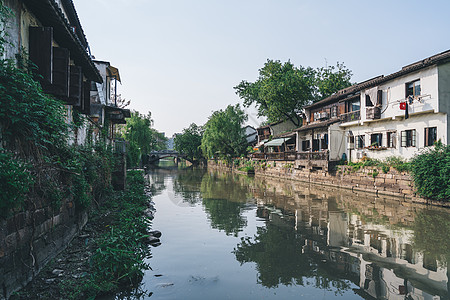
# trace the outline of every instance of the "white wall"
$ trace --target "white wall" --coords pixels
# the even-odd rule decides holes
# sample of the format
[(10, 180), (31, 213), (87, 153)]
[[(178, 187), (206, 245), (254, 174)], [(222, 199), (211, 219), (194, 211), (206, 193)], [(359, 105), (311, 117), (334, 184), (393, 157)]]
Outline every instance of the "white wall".
[[(387, 146), (387, 131), (396, 131), (396, 148), (388, 148), (385, 150), (371, 150), (367, 149), (355, 150), (348, 150), (347, 155), (351, 155), (352, 161), (357, 161), (357, 152), (365, 153), (368, 157), (382, 160), (392, 156), (400, 156), (406, 159), (410, 159), (421, 150), (425, 149), (424, 142), (424, 132), (426, 127), (437, 127), (437, 139), (442, 141), (444, 144), (448, 144), (447, 137), (447, 116), (441, 113), (437, 114), (431, 113), (412, 116), (408, 119), (404, 120), (405, 119), (386, 120), (378, 122), (365, 123), (364, 125), (358, 125), (345, 128), (346, 134), (347, 136), (350, 129), (354, 136), (363, 135), (365, 136), (365, 146), (370, 146), (370, 134), (375, 133), (383, 133), (382, 145)], [(416, 147), (401, 147), (401, 131), (409, 130), (414, 128), (416, 131)]]
[[(438, 113), (438, 99), (439, 95), (438, 90), (438, 68), (434, 66), (404, 76), (385, 83), (379, 86), (378, 89), (383, 91), (381, 114), (381, 119), (388, 118), (402, 117), (405, 115), (405, 111), (400, 109), (400, 102), (405, 100), (406, 83), (420, 79), (421, 89), (421, 95), (430, 95), (423, 98), (421, 103), (415, 99), (409, 107), (409, 115), (431, 110)], [(365, 123), (366, 119), (365, 90), (361, 94), (361, 121)]]

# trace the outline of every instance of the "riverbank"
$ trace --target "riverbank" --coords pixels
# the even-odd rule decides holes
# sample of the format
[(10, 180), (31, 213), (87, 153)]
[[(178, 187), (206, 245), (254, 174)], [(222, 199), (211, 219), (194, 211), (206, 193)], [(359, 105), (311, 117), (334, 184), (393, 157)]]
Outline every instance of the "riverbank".
[(144, 180), (142, 171), (128, 172), (127, 191), (109, 195), (109, 200), (104, 203), (90, 213), (89, 220), (65, 250), (54, 259), (23, 289), (13, 295), (10, 299), (92, 299), (101, 294), (115, 293), (120, 289), (126, 290), (139, 284), (144, 271), (151, 267), (144, 261), (150, 257), (150, 245), (158, 246), (160, 233), (155, 231), (150, 231), (150, 222), (153, 218), (154, 206), (150, 199), (151, 191)]
[[(373, 194), (377, 196), (387, 196), (399, 198), (402, 202), (417, 203), (450, 208), (450, 202), (444, 202), (431, 200), (418, 197), (415, 193), (412, 178), (407, 172), (402, 172), (392, 169), (386, 172), (379, 167), (364, 167), (356, 169), (354, 167), (345, 165), (337, 167), (334, 172), (328, 172), (321, 170), (315, 170), (297, 169), (292, 162), (284, 161), (270, 161), (266, 162), (250, 161), (246, 164), (251, 166), (255, 176), (269, 177), (302, 182), (340, 188)], [(214, 161), (210, 160), (207, 167), (231, 171), (235, 173), (247, 175), (248, 171), (240, 170), (238, 164), (231, 165), (223, 161)]]

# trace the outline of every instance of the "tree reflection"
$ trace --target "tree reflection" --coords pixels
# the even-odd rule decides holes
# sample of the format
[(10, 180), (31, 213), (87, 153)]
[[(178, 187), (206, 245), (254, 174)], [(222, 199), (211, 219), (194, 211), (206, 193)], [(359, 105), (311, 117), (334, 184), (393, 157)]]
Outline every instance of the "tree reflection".
[(203, 200), (203, 204), (209, 220), (211, 221), (211, 227), (216, 229), (223, 230), (228, 235), (237, 235), (247, 223), (247, 219), (241, 215), (248, 206), (245, 201), (250, 197), (247, 187), (237, 184), (234, 178), (234, 176), (229, 174), (209, 173), (204, 176), (201, 183), (201, 192)]
[(280, 284), (286, 286), (294, 284), (301, 285), (312, 285), (318, 288), (328, 290), (334, 289), (336, 293), (341, 293), (350, 288), (350, 283), (346, 280), (340, 278), (349, 277), (339, 273), (332, 262), (323, 260), (327, 256), (310, 253), (304, 253), (305, 240), (292, 229), (278, 226), (268, 223), (266, 227), (258, 227), (256, 235), (252, 238), (242, 238), (241, 243), (237, 245), (233, 252), (240, 263), (255, 262), (258, 273), (258, 283), (269, 288), (277, 288)]
[(189, 203), (190, 205), (194, 205), (201, 201), (201, 179), (207, 171), (203, 168), (197, 168), (193, 169), (188, 169), (181, 171), (180, 170), (178, 176), (174, 179), (173, 186), (174, 193), (183, 198), (183, 202)]
[(432, 257), (447, 263), (450, 258), (450, 219), (447, 211), (425, 210), (421, 210), (416, 215), (413, 228), (414, 232), (414, 245), (417, 250), (423, 252), (425, 256)]

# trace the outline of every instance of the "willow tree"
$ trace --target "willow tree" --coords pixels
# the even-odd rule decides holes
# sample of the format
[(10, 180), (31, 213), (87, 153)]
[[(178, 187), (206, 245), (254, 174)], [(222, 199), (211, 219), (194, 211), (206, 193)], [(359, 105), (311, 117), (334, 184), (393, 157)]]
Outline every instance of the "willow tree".
[(247, 116), (240, 107), (238, 103), (236, 106), (229, 105), (223, 110), (214, 111), (204, 126), (204, 131), (201, 144), (201, 148), (204, 154), (207, 158), (218, 157), (236, 157), (245, 153), (247, 144), (244, 127), (242, 127), (245, 121), (247, 121)]

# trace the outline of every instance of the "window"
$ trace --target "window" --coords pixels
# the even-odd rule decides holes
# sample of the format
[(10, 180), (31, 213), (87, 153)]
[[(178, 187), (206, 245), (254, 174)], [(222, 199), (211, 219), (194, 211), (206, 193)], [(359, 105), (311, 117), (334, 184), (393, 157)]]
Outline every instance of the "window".
[(406, 93), (405, 98), (407, 98), (409, 96), (418, 96), (422, 93), (421, 92), (420, 80), (415, 80), (417, 81), (410, 82), (406, 84)]
[(29, 27), (29, 57), (32, 62), (37, 66), (36, 72), (41, 75), (41, 81), (46, 84), (51, 84), (53, 81), (52, 65), (53, 63), (53, 50), (52, 46), (53, 34), (53, 27)]
[(328, 134), (324, 134), (322, 139), (321, 140), (321, 149), (325, 150), (328, 149)]
[(401, 146), (404, 147), (415, 147), (416, 145), (416, 130), (414, 129), (410, 130), (402, 131), (401, 134)]
[(354, 149), (354, 144), (355, 140), (354, 136), (348, 136), (348, 149)]
[(356, 136), (356, 147), (357, 149), (361, 149), (365, 147), (365, 142), (364, 135), (360, 135)]
[(437, 127), (428, 127), (430, 128), (425, 128), (425, 139), (424, 146), (432, 146), (437, 140)]
[(310, 149), (310, 140), (303, 140), (302, 143), (302, 151), (309, 151)]
[(312, 142), (312, 151), (319, 151), (319, 141), (321, 140), (317, 139), (313, 139)]
[(387, 132), (387, 147), (392, 148), (396, 148), (396, 132)]
[(377, 147), (381, 147), (382, 145), (382, 133), (377, 133), (375, 134), (371, 134), (371, 146)]
[(337, 117), (337, 106), (333, 106), (331, 109), (331, 116), (332, 118)]
[(360, 109), (360, 99), (358, 98), (355, 99), (350, 101), (347, 101), (347, 112), (352, 112), (361, 110)]

